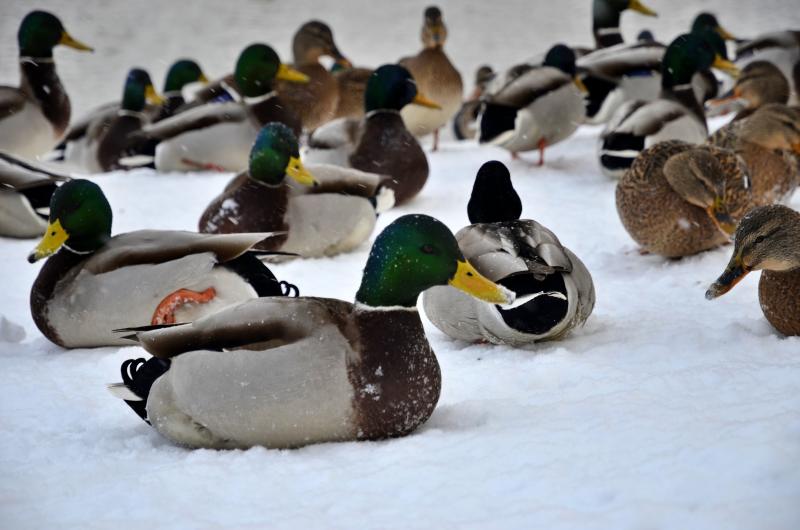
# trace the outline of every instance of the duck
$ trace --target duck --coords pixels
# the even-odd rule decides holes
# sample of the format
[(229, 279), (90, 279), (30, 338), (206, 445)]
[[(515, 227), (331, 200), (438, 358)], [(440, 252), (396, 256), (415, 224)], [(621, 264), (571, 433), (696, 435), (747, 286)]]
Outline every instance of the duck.
[(258, 258), (253, 246), (272, 235), (268, 233), (217, 235), (209, 235), (178, 231), (146, 230), (124, 233), (111, 237), (112, 211), (109, 203), (98, 184), (82, 179), (73, 179), (56, 188), (51, 198), (48, 225), (41, 241), (28, 257), (30, 263), (47, 258), (32, 286), (30, 298), (31, 314), (36, 325), (47, 339), (64, 348), (84, 348), (125, 345), (130, 343), (112, 331), (127, 325), (155, 325), (197, 318), (242, 301), (260, 296), (282, 296), (284, 287)]
[(480, 110), (482, 97), (495, 74), (491, 66), (487, 65), (482, 65), (477, 70), (475, 76), (475, 86), (472, 93), (467, 98), (453, 119), (453, 133), (457, 140), (466, 140), (473, 139), (477, 133), (476, 123)]
[(32, 160), (52, 150), (66, 130), (70, 122), (71, 108), (69, 97), (57, 74), (52, 49), (60, 44), (81, 51), (92, 51), (91, 47), (73, 38), (65, 29), (61, 21), (54, 15), (45, 11), (35, 10), (27, 14), (22, 21), (18, 32), (19, 58), (21, 81), (19, 87), (0, 86), (0, 151)]
[[(214, 199), (201, 216), (198, 227), (201, 233), (279, 232), (283, 234), (262, 242), (257, 248), (305, 257), (331, 256), (353, 250), (366, 241), (375, 227), (377, 214), (394, 205), (393, 191), (384, 185), (384, 176), (328, 165), (315, 165), (306, 169), (300, 160), (298, 140), (292, 130), (280, 123), (270, 123), (261, 130), (251, 151), (248, 171), (235, 177), (222, 193)], [(287, 176), (295, 182), (287, 182)]]
[(737, 121), (750, 115), (757, 109), (766, 104), (772, 103), (787, 104), (790, 96), (790, 84), (778, 67), (767, 61), (754, 61), (747, 64), (741, 72), (733, 88), (723, 95), (707, 102), (706, 107), (707, 113), (715, 115), (724, 115), (736, 109), (739, 109), (733, 120)]
[[(595, 42), (595, 49), (607, 48), (623, 43), (620, 25), (621, 16), (624, 11), (629, 10), (647, 16), (656, 17), (657, 13), (645, 5), (639, 0), (593, 0), (592, 7), (593, 26), (592, 30)], [(577, 53), (582, 56), (585, 53)]]
[(278, 55), (269, 45), (256, 43), (244, 48), (237, 61), (234, 75), (238, 89), (244, 97), (240, 100), (205, 104), (181, 111), (169, 118), (145, 126), (131, 137), (139, 147), (157, 142), (153, 163), (159, 172), (208, 170), (240, 172), (247, 169), (249, 151), (261, 127), (267, 123), (278, 121), (284, 123), (299, 135), (302, 129), (299, 117), (288, 109), (272, 88), (276, 79), (299, 83), (308, 83), (308, 76), (281, 63)]
[(47, 227), (48, 210), (52, 194), (60, 183), (67, 181), (69, 177), (11, 155), (0, 152), (0, 236), (24, 239), (40, 237)]
[(317, 443), (384, 439), (409, 435), (426, 422), (437, 405), (441, 387), (441, 370), (428, 340), (416, 306), (420, 293), (433, 286), (448, 284), (491, 303), (504, 304), (514, 301), (513, 293), (485, 278), (465, 259), (452, 233), (443, 223), (427, 215), (413, 214), (398, 218), (384, 229), (372, 246), (354, 302), (319, 297), (263, 298), (246, 302), (185, 325), (124, 330), (154, 357), (122, 363), (122, 382), (109, 387), (113, 394), (138, 407), (135, 411), (167, 439), (190, 448), (230, 449), (263, 446), (270, 448), (294, 448)]
[(681, 139), (690, 143), (704, 143), (708, 134), (704, 111), (696, 97), (692, 81), (697, 72), (713, 67), (737, 75), (739, 70), (733, 64), (720, 56), (706, 39), (697, 34), (684, 34), (674, 40), (665, 53), (662, 66), (661, 93), (659, 99), (652, 101), (630, 101), (620, 107), (601, 135), (600, 141), (599, 160), (602, 172), (611, 178), (620, 178), (643, 149), (661, 141), (673, 139)]
[(732, 122), (716, 131), (708, 140), (710, 144), (735, 151), (746, 163), (752, 183), (752, 189), (756, 205), (764, 205), (787, 202), (800, 182), (800, 108), (773, 103), (759, 108), (746, 118)]
[(184, 58), (176, 61), (169, 68), (166, 75), (163, 91), (164, 101), (150, 115), (151, 122), (157, 122), (170, 117), (176, 113), (186, 102), (183, 93), (184, 88), (199, 83), (203, 85), (208, 84), (209, 80), (197, 62), (191, 59)]
[(149, 120), (146, 114), (146, 103), (159, 107), (165, 99), (156, 92), (148, 73), (140, 68), (133, 68), (128, 73), (124, 84), (121, 102), (116, 111), (99, 113), (83, 127), (72, 130), (65, 142), (62, 162), (82, 172), (97, 173), (126, 168), (120, 161), (128, 155), (130, 150), (129, 135), (141, 129)]
[(800, 336), (800, 257), (800, 213), (783, 205), (766, 205), (751, 210), (736, 229), (733, 253), (724, 271), (706, 292), (706, 298), (712, 300), (728, 292), (749, 273), (756, 270), (761, 270), (758, 289), (761, 309), (768, 322), (779, 332), (786, 336)]
[(544, 152), (547, 146), (551, 146), (571, 136), (583, 122), (585, 117), (584, 95), (585, 88), (576, 75), (575, 54), (567, 45), (557, 44), (549, 50), (541, 67), (522, 65), (517, 71), (509, 73), (493, 82), (488, 93), (484, 95), (479, 121), (479, 141), (482, 145), (487, 143), (505, 148), (516, 158), (517, 153), (538, 149), (540, 166), (544, 164)]
[(362, 119), (365, 113), (364, 108), (364, 99), (367, 85), (370, 77), (374, 71), (372, 68), (362, 67), (356, 67), (348, 62), (334, 62), (331, 72), (337, 83), (339, 95), (334, 119), (346, 118), (357, 119)]
[(416, 139), (407, 129), (400, 115), (400, 110), (407, 105), (412, 104), (438, 109), (438, 104), (419, 91), (410, 72), (400, 65), (388, 64), (377, 68), (369, 78), (364, 102), (365, 116), (362, 120), (348, 119), (335, 120), (316, 130), (309, 136), (307, 148), (304, 153), (305, 161), (312, 163), (327, 163), (390, 176), (386, 186), (393, 190), (397, 206), (406, 203), (419, 193), (427, 181), (429, 170), (427, 157)]
[(581, 260), (561, 243), (553, 232), (536, 221), (520, 219), (522, 207), (520, 199), (513, 187), (508, 169), (500, 161), (489, 161), (482, 165), (477, 174), (467, 210), (470, 224), (456, 233), (455, 237), (466, 258), (484, 277), (515, 292), (516, 300), (513, 305), (505, 307), (471, 298), (448, 286), (436, 286), (423, 293), (423, 308), (430, 321), (445, 334), (456, 340), (529, 348), (539, 342), (563, 338), (573, 329), (583, 324), (591, 313), (595, 303), (595, 291), (591, 275)]
[(292, 47), (294, 61), (293, 68), (309, 77), (308, 83), (300, 84), (283, 81), (276, 82), (276, 91), (286, 106), (300, 118), (303, 128), (310, 131), (335, 118), (339, 96), (339, 86), (335, 77), (319, 61), (320, 56), (329, 56), (346, 69), (351, 66), (349, 60), (344, 57), (336, 45), (331, 28), (326, 24), (316, 19), (303, 24), (294, 35)]
[(800, 30), (786, 30), (767, 33), (740, 43), (736, 50), (736, 64), (741, 68), (745, 67), (749, 62), (760, 60), (770, 62), (780, 69), (783, 74), (791, 83), (789, 104), (797, 104), (800, 100), (800, 81), (797, 74), (800, 69)]
[(710, 145), (697, 145), (677, 140), (668, 140), (656, 144), (643, 150), (618, 183), (616, 189), (616, 207), (624, 228), (643, 251), (669, 258), (678, 258), (694, 254), (729, 243), (737, 224), (751, 208), (755, 206), (747, 167), (735, 152)]
[(434, 135), (432, 151), (438, 150), (439, 136), (439, 129), (448, 123), (455, 115), (462, 104), (463, 96), (463, 85), (461, 76), (444, 51), (444, 47), (447, 37), (447, 28), (444, 23), (441, 9), (435, 6), (429, 6), (424, 12), (421, 36), (423, 48), (417, 55), (401, 59), (398, 63), (409, 71), (418, 85), (419, 90), (426, 94), (439, 104), (440, 109), (420, 106), (406, 106), (401, 111), (401, 115), (409, 131), (418, 138), (432, 133)]

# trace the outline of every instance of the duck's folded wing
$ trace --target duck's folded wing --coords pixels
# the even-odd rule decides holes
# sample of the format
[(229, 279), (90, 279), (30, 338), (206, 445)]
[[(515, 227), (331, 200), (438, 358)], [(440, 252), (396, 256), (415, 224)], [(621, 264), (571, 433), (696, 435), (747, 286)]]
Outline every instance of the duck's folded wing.
[(84, 264), (84, 269), (94, 274), (101, 274), (127, 266), (142, 264), (154, 264), (174, 260), (188, 255), (209, 252), (214, 254), (219, 262), (223, 263), (239, 257), (258, 243), (277, 234), (275, 233), (203, 234), (191, 232), (150, 230), (143, 230), (124, 234), (114, 237), (99, 251), (94, 253)]
[(235, 122), (244, 121), (247, 117), (246, 109), (241, 104), (233, 102), (214, 104), (207, 104), (191, 109), (155, 123), (146, 126), (139, 132), (134, 134), (137, 137), (161, 140), (172, 138), (188, 131), (198, 130), (215, 125), (219, 123)]
[(96, 108), (82, 116), (70, 124), (66, 134), (59, 143), (63, 144), (70, 141), (73, 141), (86, 135), (90, 127), (101, 125), (110, 122), (116, 115), (120, 108), (120, 102), (110, 102)]
[(599, 77), (614, 79), (638, 71), (659, 70), (666, 47), (659, 43), (638, 43), (629, 45), (625, 44), (618, 45), (598, 50), (580, 58), (576, 61), (576, 65), (579, 69), (587, 71)]
[(389, 179), (387, 176), (329, 164), (320, 164), (310, 163), (305, 165), (318, 182), (318, 185), (312, 188), (302, 188), (308, 193), (340, 193), (368, 197), (373, 197), (382, 182)]
[(308, 140), (308, 146), (313, 149), (327, 149), (354, 148), (357, 142), (360, 120), (349, 118), (339, 118), (329, 122), (316, 129), (310, 136)]
[(488, 96), (487, 100), (494, 104), (504, 105), (516, 108), (523, 108), (542, 96), (558, 89), (565, 85), (573, 82), (571, 78), (556, 68), (546, 67), (535, 67), (507, 82), (502, 88)]
[(8, 154), (0, 152), (0, 188), (7, 188), (18, 191), (21, 191), (43, 185), (54, 184), (55, 181), (64, 181), (69, 180), (68, 176), (51, 171), (38, 164), (26, 161)]
[(20, 111), (24, 106), (26, 102), (25, 95), (16, 88), (4, 86), (0, 86), (0, 119), (7, 117)]
[(613, 124), (608, 128), (617, 134), (628, 134), (643, 137), (655, 134), (661, 130), (666, 124), (687, 114), (685, 107), (668, 100), (659, 99), (651, 102), (643, 102), (637, 101), (626, 103), (624, 107), (620, 107), (618, 124)]
[(795, 30), (791, 31), (784, 31), (768, 33), (746, 42), (737, 47), (737, 57), (746, 56), (761, 50), (778, 47), (783, 48), (800, 48), (800, 31)]

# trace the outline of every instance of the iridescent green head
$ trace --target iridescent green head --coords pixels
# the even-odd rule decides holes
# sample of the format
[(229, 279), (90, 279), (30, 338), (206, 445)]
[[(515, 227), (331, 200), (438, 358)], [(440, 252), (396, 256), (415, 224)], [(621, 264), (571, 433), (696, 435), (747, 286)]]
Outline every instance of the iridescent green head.
[(571, 48), (563, 44), (557, 44), (550, 49), (547, 53), (544, 60), (543, 65), (557, 68), (568, 74), (570, 77), (574, 77), (576, 73), (575, 53)]
[(303, 185), (316, 185), (316, 180), (303, 166), (300, 160), (298, 141), (293, 131), (283, 123), (273, 122), (264, 126), (259, 133), (251, 150), (249, 161), (249, 175), (252, 179), (271, 186), (277, 186), (283, 183), (286, 174)]
[(731, 63), (722, 57), (714, 48), (710, 40), (703, 35), (693, 34), (684, 34), (675, 39), (666, 50), (662, 62), (662, 86), (668, 88), (691, 83), (693, 74), (713, 67), (725, 71), (734, 75), (738, 74), (738, 69)]
[(129, 111), (140, 112), (144, 109), (146, 102), (157, 104), (162, 102), (161, 98), (155, 91), (149, 75), (145, 70), (139, 68), (135, 68), (130, 70), (126, 78), (121, 105), (121, 108)]
[(715, 32), (724, 40), (736, 40), (736, 38), (721, 26), (715, 15), (707, 12), (704, 12), (697, 15), (692, 24), (691, 31), (693, 33), (701, 32), (706, 30)]
[(197, 82), (207, 82), (207, 79), (200, 67), (195, 61), (187, 59), (183, 59), (175, 62), (170, 68), (167, 73), (164, 88), (164, 92), (180, 92), (186, 85)]
[(58, 18), (49, 12), (35, 10), (26, 15), (21, 24), (18, 33), (19, 52), (21, 56), (44, 58), (52, 57), (53, 48), (58, 45), (64, 45), (82, 51), (92, 51), (92, 48), (78, 41), (69, 35)]
[(368, 81), (365, 93), (365, 108), (366, 112), (377, 110), (400, 110), (407, 105), (412, 103), (433, 108), (441, 108), (418, 92), (416, 83), (408, 70), (398, 64), (388, 64), (380, 67), (373, 72)]
[(241, 93), (247, 97), (256, 97), (264, 95), (272, 91), (275, 79), (280, 79), (292, 82), (308, 82), (307, 76), (282, 64), (276, 52), (268, 45), (257, 43), (249, 46), (243, 50), (237, 61), (234, 73), (234, 77)]
[(90, 253), (98, 249), (110, 238), (112, 221), (112, 210), (100, 187), (91, 181), (80, 179), (75, 179), (62, 184), (53, 194), (50, 204), (49, 224), (43, 239), (29, 256), (28, 261), (32, 263), (54, 253), (64, 246), (77, 253)]
[(357, 302), (374, 307), (415, 307), (420, 292), (437, 285), (451, 285), (482, 299), (495, 303), (508, 303), (513, 300), (513, 294), (483, 277), (465, 260), (453, 234), (443, 223), (427, 215), (413, 214), (400, 217), (388, 226), (375, 240), (364, 270), (361, 285), (356, 295)]
[(592, 10), (593, 12), (593, 25), (594, 29), (603, 28), (619, 28), (620, 22), (620, 16), (622, 12), (629, 9), (647, 16), (656, 16), (655, 12), (646, 6), (639, 0), (593, 0)]

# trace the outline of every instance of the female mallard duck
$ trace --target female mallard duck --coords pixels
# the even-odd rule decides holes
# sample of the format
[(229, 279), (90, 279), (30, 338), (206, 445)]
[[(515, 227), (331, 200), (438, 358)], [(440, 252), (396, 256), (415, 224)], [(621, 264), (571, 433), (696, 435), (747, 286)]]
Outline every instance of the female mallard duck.
[(303, 24), (294, 35), (293, 44), (294, 68), (309, 77), (308, 83), (300, 85), (295, 83), (280, 82), (276, 84), (277, 93), (286, 106), (300, 118), (303, 128), (307, 130), (313, 130), (335, 117), (339, 97), (337, 80), (319, 61), (320, 56), (329, 56), (346, 68), (350, 66), (349, 62), (341, 53), (335, 43), (330, 27), (322, 22), (314, 20)]
[(584, 98), (585, 88), (576, 76), (575, 55), (569, 47), (560, 44), (550, 48), (541, 67), (523, 65), (514, 72), (510, 72), (493, 87), (485, 97), (480, 118), (480, 143), (489, 143), (508, 149), (515, 157), (518, 152), (538, 149), (540, 154), (539, 166), (544, 163), (544, 149), (569, 137), (584, 120), (585, 114)]
[(145, 113), (146, 102), (156, 105), (163, 103), (163, 98), (157, 94), (147, 72), (137, 67), (129, 71), (124, 85), (122, 98), (119, 108), (115, 111), (98, 115), (83, 128), (72, 130), (64, 146), (63, 161), (78, 170), (93, 173), (104, 172), (124, 168), (119, 160), (129, 154), (130, 144), (128, 137), (132, 133), (139, 130), (149, 121)]
[(489, 302), (501, 304), (512, 302), (514, 294), (486, 279), (465, 260), (452, 233), (441, 222), (424, 215), (406, 215), (393, 222), (375, 239), (354, 303), (324, 298), (266, 298), (247, 302), (186, 325), (136, 331), (136, 338), (154, 358), (127, 362), (122, 367), (123, 383), (111, 386), (112, 393), (123, 398), (161, 434), (183, 446), (213, 448), (243, 448), (259, 445), (277, 449), (331, 441), (370, 440), (408, 435), (425, 422), (433, 412), (440, 394), (441, 376), (437, 359), (429, 344), (416, 306), (419, 293), (433, 286), (449, 284)]
[(403, 204), (418, 194), (427, 180), (429, 169), (426, 155), (415, 138), (406, 128), (399, 111), (409, 103), (435, 108), (439, 106), (419, 92), (413, 78), (406, 69), (398, 65), (383, 65), (374, 72), (369, 80), (364, 102), (366, 114), (363, 120), (343, 119), (334, 121), (320, 128), (310, 136), (306, 159), (310, 162), (323, 162), (358, 169), (369, 173), (384, 174), (391, 178), (385, 185), (394, 191), (396, 203)]
[(796, 76), (800, 63), (800, 30), (788, 30), (761, 35), (751, 40), (745, 41), (737, 47), (737, 55), (736, 62), (740, 67), (744, 67), (750, 62), (757, 60), (767, 61), (772, 63), (780, 69), (783, 74), (791, 83), (790, 103), (797, 103), (800, 79)]
[(415, 106), (404, 107), (401, 111), (401, 115), (409, 131), (418, 137), (434, 133), (433, 151), (438, 150), (439, 129), (448, 123), (458, 110), (463, 100), (463, 86), (461, 76), (452, 64), (443, 49), (447, 36), (447, 29), (443, 21), (441, 11), (438, 7), (432, 6), (425, 10), (422, 31), (423, 50), (414, 56), (401, 59), (399, 63), (409, 71), (417, 83), (419, 90), (426, 94), (439, 104), (441, 108), (437, 109)]
[(516, 347), (525, 347), (541, 341), (559, 339), (575, 327), (583, 324), (592, 311), (595, 301), (595, 293), (591, 275), (581, 261), (568, 249), (562, 246), (555, 234), (534, 220), (520, 220), (521, 202), (511, 183), (509, 172), (501, 162), (493, 161), (484, 164), (479, 170), (468, 206), (470, 225), (460, 230), (455, 236), (466, 258), (487, 278), (515, 292), (517, 300), (511, 307), (503, 307), (470, 298), (449, 287), (439, 286), (425, 292), (423, 299), (425, 313), (434, 325), (450, 337), (470, 342), (488, 342)]
[(47, 227), (48, 209), (51, 197), (60, 182), (70, 180), (66, 176), (58, 174), (6, 154), (0, 152), (0, 237), (32, 238), (41, 236)]
[(331, 71), (337, 83), (339, 95), (334, 119), (345, 118), (360, 119), (364, 117), (364, 101), (366, 89), (369, 79), (374, 71), (370, 68), (354, 67), (349, 62), (335, 62)]
[(481, 98), (495, 74), (491, 67), (487, 65), (483, 65), (476, 71), (475, 82), (475, 87), (472, 93), (462, 105), (453, 120), (453, 130), (455, 137), (459, 140), (473, 139), (477, 133), (477, 127), (476, 125), (481, 106)]
[(111, 236), (112, 210), (101, 189), (90, 181), (77, 179), (65, 183), (54, 192), (50, 205), (49, 224), (42, 240), (28, 258), (31, 263), (55, 253), (46, 261), (32, 287), (30, 301), (32, 316), (38, 328), (52, 342), (67, 348), (125, 345), (126, 341), (111, 331), (132, 323), (139, 325), (158, 324), (189, 320), (217, 311), (232, 304), (260, 296), (277, 296), (281, 294), (281, 286), (266, 266), (250, 251), (253, 246), (271, 235), (266, 233), (212, 236), (186, 232), (146, 230)]
[(708, 140), (710, 144), (734, 151), (742, 158), (749, 171), (755, 205), (764, 205), (787, 201), (800, 182), (800, 108), (776, 104), (768, 104), (760, 108), (748, 117), (731, 123), (717, 130)]
[[(262, 128), (251, 152), (249, 171), (237, 176), (227, 187), (206, 209), (199, 222), (199, 231), (207, 233), (270, 232), (278, 230), (281, 234), (259, 245), (259, 249), (277, 251), (308, 257), (330, 256), (352, 250), (367, 240), (374, 228), (376, 220), (376, 206), (391, 207), (394, 203), (392, 190), (382, 187), (383, 176), (332, 166), (314, 166), (310, 172), (300, 162), (298, 142), (293, 132), (283, 124), (273, 123)], [(287, 175), (302, 186), (293, 186), (285, 180)]]
[(244, 96), (244, 100), (202, 105), (181, 112), (171, 117), (145, 127), (134, 135), (141, 144), (158, 141), (155, 151), (155, 167), (160, 171), (186, 171), (208, 169), (222, 171), (242, 171), (247, 168), (249, 151), (261, 127), (269, 122), (282, 122), (299, 134), (302, 127), (297, 116), (288, 110), (273, 90), (274, 79), (306, 83), (309, 77), (281, 63), (279, 58), (272, 48), (264, 44), (254, 44), (247, 47), (239, 56), (234, 74), (238, 88)]
[(652, 101), (632, 101), (621, 106), (601, 136), (599, 160), (603, 173), (614, 178), (619, 178), (631, 165), (642, 150), (663, 140), (680, 139), (690, 143), (703, 143), (708, 135), (704, 112), (696, 97), (692, 82), (693, 77), (697, 72), (713, 67), (736, 73), (736, 67), (717, 53), (707, 39), (695, 34), (685, 34), (674, 40), (665, 53), (662, 66), (662, 86), (660, 99)]
[(750, 115), (757, 109), (764, 105), (771, 103), (787, 104), (789, 99), (790, 87), (786, 78), (774, 64), (764, 61), (753, 61), (745, 66), (732, 89), (721, 97), (707, 102), (707, 108), (717, 115), (722, 115), (734, 109), (739, 109), (734, 120), (739, 120)]
[(22, 21), (18, 35), (21, 82), (19, 88), (0, 86), (0, 151), (28, 158), (33, 158), (48, 152), (56, 145), (69, 124), (71, 111), (69, 98), (57, 74), (53, 57), (53, 48), (59, 44), (83, 51), (91, 51), (91, 48), (73, 38), (67, 33), (59, 19), (50, 13), (42, 11), (31, 11)]
[(698, 146), (676, 140), (660, 142), (644, 150), (618, 183), (616, 191), (616, 205), (622, 224), (630, 235), (645, 251), (672, 258), (690, 255), (727, 243), (737, 223), (754, 204), (746, 168), (735, 152), (706, 145)]
[(726, 293), (751, 271), (762, 270), (759, 285), (759, 300), (763, 313), (772, 326), (784, 335), (793, 336), (800, 335), (800, 213), (779, 204), (754, 208), (742, 221), (736, 231), (733, 255), (724, 272), (706, 292), (706, 299), (714, 299)]

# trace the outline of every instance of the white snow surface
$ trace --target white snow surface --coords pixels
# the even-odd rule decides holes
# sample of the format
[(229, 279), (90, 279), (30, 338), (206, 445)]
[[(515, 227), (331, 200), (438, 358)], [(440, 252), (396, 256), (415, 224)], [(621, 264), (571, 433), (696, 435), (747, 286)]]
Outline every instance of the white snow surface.
[[(24, 260), (35, 242), (0, 239), (1, 317), (20, 327), (0, 342), (0, 426), (0, 528), (153, 528), (234, 529), (295, 528), (800, 529), (800, 339), (780, 337), (765, 320), (758, 305), (756, 273), (719, 300), (707, 302), (702, 294), (728, 263), (730, 246), (677, 261), (641, 255), (619, 222), (614, 203), (614, 183), (601, 176), (595, 155), (598, 127), (582, 127), (574, 137), (547, 150), (546, 167), (534, 168), (535, 153), (518, 162), (500, 149), (444, 141), (440, 152), (429, 154), (432, 175), (419, 198), (380, 217), (376, 232), (401, 215), (417, 211), (437, 216), (455, 231), (467, 223), (466, 206), (475, 173), (484, 161), (497, 158), (509, 166), (527, 216), (544, 224), (584, 261), (596, 281), (597, 305), (586, 325), (560, 342), (542, 344), (535, 352), (453, 342), (426, 321), (426, 331), (443, 370), (443, 389), (439, 405), (428, 423), (407, 438), (375, 442), (326, 444), (282, 451), (256, 448), (245, 451), (189, 450), (172, 445), (106, 391), (105, 383), (118, 381), (121, 361), (144, 354), (140, 347), (64, 351), (40, 336), (27, 309), (29, 289), (40, 267)], [(115, 98), (128, 66), (146, 66), (157, 80), (177, 55), (195, 56), (211, 76), (227, 72), (239, 49), (256, 39), (271, 42), (287, 61), (292, 32), (309, 17), (329, 21), (341, 48), (357, 64), (376, 65), (416, 51), (423, 2), (371, 2), (364, 0), (317, 4), (311, 1), (184, 2), (73, 0), (40, 0), (36, 5), (59, 14), (71, 34), (97, 47), (95, 56), (57, 50), (58, 67), (78, 111)], [(483, 61), (502, 67), (544, 50), (553, 42), (590, 43), (589, 1), (489, 2), (475, 0), (441, 2), (451, 36), (447, 47), (470, 87), (474, 68)], [(103, 187), (114, 209), (114, 233), (146, 228), (194, 230), (205, 206), (232, 176), (228, 174), (159, 174), (143, 170), (92, 177)], [(795, 1), (744, 1), (671, 2), (648, 0), (661, 16), (656, 20), (625, 13), (622, 26), (628, 39), (645, 26), (665, 40), (683, 29), (699, 9), (715, 10), (728, 30), (741, 35), (800, 26)], [(330, 259), (297, 261), (272, 267), (279, 278), (298, 284), (302, 294), (352, 299), (369, 249), (366, 243), (355, 253)], [(16, 29), (30, 2), (7, 0), (0, 9), (0, 81), (16, 83)], [(800, 196), (790, 204), (800, 210)]]

